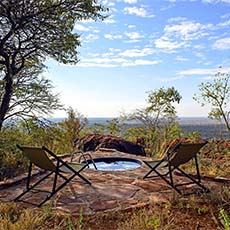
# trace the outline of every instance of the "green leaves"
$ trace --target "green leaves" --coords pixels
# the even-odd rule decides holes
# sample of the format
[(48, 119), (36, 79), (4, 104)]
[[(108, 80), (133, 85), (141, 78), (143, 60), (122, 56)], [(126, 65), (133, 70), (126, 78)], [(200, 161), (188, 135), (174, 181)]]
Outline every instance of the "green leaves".
[(137, 120), (141, 122), (148, 129), (155, 131), (155, 129), (163, 125), (167, 126), (168, 123), (172, 123), (174, 120), (176, 113), (176, 109), (174, 105), (176, 103), (180, 104), (179, 103), (182, 97), (181, 96), (177, 90), (173, 87), (165, 89), (163, 88), (157, 89), (159, 90), (150, 91), (147, 100), (147, 106), (144, 108), (140, 109), (136, 109), (136, 111), (128, 116), (128, 119), (132, 120)]
[(52, 110), (61, 109), (62, 106), (59, 100), (58, 94), (53, 93), (53, 89), (52, 82), (45, 78), (40, 75), (42, 71), (43, 65), (38, 65), (34, 63), (27, 63), (26, 66), (27, 68), (22, 71), (13, 78), (13, 94), (12, 94), (8, 110), (5, 116), (5, 120), (15, 116), (19, 117), (23, 119), (27, 117), (41, 117), (45, 115), (51, 114)]
[(230, 106), (229, 108), (230, 100), (230, 84), (229, 86), (230, 74), (221, 72), (221, 68), (220, 71), (215, 76), (212, 81), (203, 83), (199, 86), (199, 91), (201, 92), (197, 95), (194, 95), (194, 100), (195, 100), (203, 106), (207, 105), (208, 103), (211, 107), (211, 109), (209, 113), (209, 117), (213, 119), (216, 119), (221, 121), (223, 120), (228, 130), (230, 131), (230, 116), (229, 118), (230, 110)]
[(230, 230), (230, 216), (227, 211), (224, 210), (224, 208), (221, 208), (219, 211), (219, 218), (221, 222), (224, 227), (225, 230)]
[[(50, 57), (62, 63), (67, 64), (67, 63), (74, 64), (78, 62), (78, 54), (77, 49), (80, 44), (80, 36), (72, 31), (76, 22), (89, 19), (98, 20), (106, 17), (102, 14), (108, 10), (103, 7), (95, 0), (19, 0), (15, 1), (1, 0), (0, 5), (0, 92), (0, 130), (4, 120), (14, 115), (25, 117), (26, 114), (34, 114), (38, 113), (45, 114), (49, 111), (59, 108), (60, 104), (56, 95), (51, 92), (52, 87), (49, 81), (37, 77), (37, 72), (33, 72), (37, 68), (41, 70), (42, 63), (46, 58)], [(27, 77), (22, 77), (25, 72)], [(27, 74), (31, 71), (31, 75)]]
[(148, 98), (147, 101), (149, 105), (147, 106), (146, 110), (149, 112), (160, 112), (161, 114), (161, 116), (174, 116), (176, 113), (175, 107), (174, 107), (173, 103), (177, 103), (179, 104), (182, 97), (181, 96), (177, 90), (173, 87), (167, 89), (161, 88), (158, 90), (153, 91), (149, 92)]

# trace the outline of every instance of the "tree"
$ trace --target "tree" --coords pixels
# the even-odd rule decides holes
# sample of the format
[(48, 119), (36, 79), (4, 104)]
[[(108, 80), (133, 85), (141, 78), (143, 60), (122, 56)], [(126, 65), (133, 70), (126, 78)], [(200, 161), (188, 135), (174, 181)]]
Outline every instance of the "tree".
[[(7, 113), (3, 119), (3, 121), (11, 118), (15, 116), (23, 119), (30, 118), (38, 118), (48, 114), (53, 110), (63, 108), (59, 101), (58, 95), (52, 93), (53, 87), (50, 80), (46, 79), (40, 75), (43, 67), (41, 66), (31, 65), (33, 66), (28, 67), (24, 69), (18, 74), (16, 80), (14, 77), (13, 86), (13, 91)], [(4, 84), (3, 80), (0, 84), (0, 98), (2, 98), (4, 91)]]
[(122, 124), (120, 120), (118, 118), (114, 118), (112, 119), (105, 122), (107, 122), (106, 129), (108, 130), (109, 134), (114, 135), (119, 135), (120, 131), (121, 133), (122, 126), (125, 124)]
[(142, 141), (146, 148), (147, 152), (153, 154), (157, 153), (161, 153), (166, 146), (169, 140), (173, 138), (180, 132), (177, 123), (175, 122), (176, 114), (176, 109), (174, 104), (177, 103), (179, 104), (182, 97), (179, 93), (174, 87), (166, 88), (162, 88), (155, 90), (149, 92), (147, 100), (147, 106), (144, 108), (135, 110), (134, 112), (126, 116), (129, 120), (136, 120), (140, 122), (144, 127), (144, 131), (142, 126), (134, 128), (129, 129), (129, 134), (131, 133), (137, 137), (141, 137)]
[(94, 0), (0, 0), (0, 71), (1, 83), (0, 114), (0, 130), (9, 110), (10, 104), (15, 88), (15, 83), (23, 71), (32, 63), (39, 66), (48, 56), (62, 63), (78, 63), (78, 53), (76, 49), (80, 44), (79, 35), (72, 33), (76, 21), (91, 19), (104, 19), (102, 13), (105, 9)]
[(62, 122), (59, 123), (59, 125), (63, 133), (65, 142), (66, 142), (66, 139), (68, 143), (71, 147), (71, 151), (73, 151), (76, 146), (76, 142), (77, 144), (79, 139), (82, 131), (86, 126), (88, 122), (87, 118), (77, 111), (73, 111), (75, 110), (71, 107), (67, 109), (67, 113), (68, 117)]
[(174, 120), (176, 114), (176, 110), (174, 104), (175, 103), (179, 103), (181, 99), (181, 96), (177, 90), (173, 87), (167, 89), (161, 88), (157, 90), (151, 91), (150, 91), (148, 96), (147, 103), (148, 103), (146, 107), (142, 109), (138, 109), (128, 116), (129, 119), (133, 120), (137, 120), (144, 124), (146, 128), (147, 128), (154, 131), (158, 126), (164, 124), (162, 123), (167, 123)]
[(229, 132), (230, 130), (230, 106), (229, 108), (230, 102), (230, 87), (229, 82), (230, 78), (230, 74), (226, 73), (222, 73), (220, 70), (215, 76), (213, 80), (214, 81), (202, 83), (199, 87), (200, 94), (194, 96), (194, 99), (203, 106), (207, 104), (211, 105), (211, 110), (209, 113), (209, 117), (213, 119), (217, 119), (218, 120), (223, 121)]

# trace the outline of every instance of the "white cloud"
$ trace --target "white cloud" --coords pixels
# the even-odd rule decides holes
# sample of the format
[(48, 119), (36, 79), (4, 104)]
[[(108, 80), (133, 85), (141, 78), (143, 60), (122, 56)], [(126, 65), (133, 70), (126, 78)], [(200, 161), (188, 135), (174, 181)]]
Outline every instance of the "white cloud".
[(139, 59), (133, 60), (131, 59), (121, 58), (113, 56), (114, 57), (100, 58), (96, 58), (84, 59), (84, 58), (75, 66), (82, 67), (100, 67), (105, 68), (124, 67), (135, 66), (154, 65), (158, 64), (162, 61), (158, 60), (147, 60)]
[(136, 28), (136, 26), (134, 25), (128, 25), (128, 28), (131, 29)]
[(149, 65), (155, 65), (161, 63), (161, 61), (157, 60), (152, 60), (154, 61), (150, 60), (142, 60), (141, 59), (137, 60), (131, 61), (127, 63), (123, 63), (122, 66), (126, 67), (130, 66), (134, 66)]
[(176, 56), (175, 60), (181, 62), (189, 61), (189, 59), (182, 56)]
[(230, 3), (230, 0), (202, 0), (202, 2), (207, 3)]
[(109, 51), (112, 52), (120, 52), (120, 49), (116, 48), (109, 48)]
[(112, 57), (108, 58), (102, 58), (86, 59), (83, 61), (88, 62), (89, 62), (101, 64), (102, 62), (102, 64), (106, 64), (107, 62), (107, 64), (112, 62), (117, 63), (122, 63), (127, 62), (127, 60), (123, 58), (115, 57), (110, 58)]
[(167, 35), (173, 35), (180, 38), (181, 39), (185, 40), (189, 40), (198, 39), (204, 36), (208, 35), (209, 34), (205, 31), (208, 29), (212, 28), (214, 26), (211, 24), (202, 25), (202, 24), (198, 22), (188, 21), (183, 21), (178, 24), (172, 25), (166, 25), (164, 29), (164, 31), (166, 34)]
[(106, 24), (112, 24), (116, 23), (116, 20), (114, 19), (114, 15), (111, 15), (105, 19), (104, 20), (103, 22)]
[(111, 7), (115, 6), (115, 3), (113, 1), (109, 0), (105, 0), (101, 1), (101, 3), (102, 5), (107, 7)]
[(137, 3), (137, 0), (124, 0), (125, 3), (132, 4)]
[(200, 50), (205, 48), (206, 47), (202, 44), (197, 44), (199, 45), (193, 45), (194, 50), (195, 49), (199, 49)]
[[(124, 32), (123, 36), (122, 34), (113, 34), (109, 33), (104, 35), (105, 38), (111, 40), (116, 40), (126, 38), (131, 39), (128, 42), (136, 42), (140, 40), (143, 36), (144, 35), (142, 35), (138, 32), (132, 31), (134, 32)], [(124, 41), (126, 42), (128, 41)]]
[(176, 18), (171, 18), (169, 21), (174, 23), (170, 24), (169, 24), (164, 27), (164, 32), (162, 36), (154, 41), (156, 48), (163, 49), (161, 50), (167, 52), (171, 52), (177, 49), (182, 48), (188, 47), (191, 45), (191, 41), (199, 39), (209, 35), (209, 31), (213, 29), (215, 25), (211, 24), (202, 24), (198, 22), (188, 20), (184, 18), (178, 17)]
[(230, 68), (225, 68), (221, 67), (223, 68), (197, 68), (187, 69), (177, 72), (175, 76), (170, 78), (166, 78), (160, 79), (164, 82), (174, 81), (177, 80), (182, 79), (186, 77), (197, 76), (202, 76), (202, 80), (209, 80), (213, 78), (218, 72), (223, 73), (228, 73), (230, 72)]
[(122, 35), (116, 34), (106, 34), (103, 36), (107, 39), (112, 40), (122, 39), (124, 37)]
[(184, 21), (187, 19), (184, 17), (176, 17), (168, 19), (168, 22), (172, 23), (170, 22), (177, 22)]
[(79, 67), (92, 67), (107, 68), (113, 68), (118, 66), (114, 64), (99, 63), (87, 62), (86, 62), (81, 62), (76, 65)]
[(146, 9), (143, 7), (125, 7), (124, 9), (124, 13), (127, 14), (133, 15), (141, 17), (148, 17), (150, 18), (155, 16), (153, 15), (148, 13)]
[(184, 42), (172, 41), (168, 38), (166, 37), (162, 37), (158, 39), (157, 38), (154, 42), (156, 47), (157, 48), (161, 49), (166, 52), (171, 52), (175, 50), (176, 49), (178, 49), (186, 46), (186, 44)]
[(78, 31), (77, 32), (79, 31), (84, 32), (99, 33), (100, 31), (100, 30), (91, 26), (88, 26), (88, 27), (78, 24), (80, 25), (76, 25), (75, 24), (74, 29)]
[(90, 18), (88, 19), (82, 19), (81, 22), (82, 23), (86, 24), (95, 23), (95, 20), (94, 20)]
[(230, 18), (230, 13), (229, 13), (222, 15), (221, 18), (223, 19)]
[(118, 54), (121, 56), (128, 57), (142, 57), (150, 55), (154, 53), (154, 50), (150, 48), (145, 48), (141, 49), (129, 49), (124, 51)]
[(215, 4), (220, 3), (225, 3), (229, 4), (230, 2), (230, 0), (168, 0), (168, 2), (170, 2), (174, 3), (184, 1), (184, 2), (187, 1), (193, 2), (198, 1), (205, 3)]
[(128, 39), (130, 40), (124, 40), (124, 43), (136, 43), (142, 41), (139, 39), (132, 39), (134, 40)]
[(133, 40), (137, 40), (143, 37), (142, 35), (137, 32), (126, 32), (125, 34), (129, 39)]
[(215, 74), (216, 71), (217, 73), (217, 69), (215, 68), (207, 69), (197, 68), (193, 68), (195, 69), (191, 69), (183, 70), (179, 72), (178, 73), (177, 75), (189, 76), (190, 75), (210, 75)]
[(111, 18), (108, 18), (103, 21), (105, 24), (113, 24), (117, 22), (115, 20)]
[(230, 18), (229, 20), (222, 22), (218, 24), (217, 25), (217, 26), (222, 27), (229, 27), (230, 25)]
[(101, 32), (100, 31), (99, 29), (93, 29), (92, 32), (97, 33)]
[(214, 45), (213, 43), (213, 48), (216, 49), (225, 50), (230, 49), (230, 37), (226, 37), (228, 38), (223, 38), (215, 41)]
[(74, 29), (80, 31), (90, 31), (90, 28), (87, 27), (80, 24), (75, 24)]
[(191, 69), (183, 70), (177, 73), (177, 75), (185, 76), (198, 75), (213, 75), (213, 76), (217, 73), (219, 72), (224, 73), (226, 73), (230, 71), (230, 68), (193, 68), (195, 69)]
[(161, 60), (154, 60), (151, 58), (141, 58), (139, 57), (144, 57), (150, 55), (154, 52), (154, 50), (146, 47), (147, 48), (140, 49), (136, 49), (124, 50), (122, 53), (120, 49), (110, 48), (109, 47), (108, 52), (100, 53), (92, 53), (86, 57), (82, 57), (81, 60), (76, 66), (81, 67), (103, 67), (107, 68), (122, 67), (136, 66), (155, 65), (161, 63)]
[(194, 55), (200, 59), (204, 59), (202, 60), (206, 59), (206, 57), (204, 53), (198, 52), (196, 51), (195, 50)]
[(99, 36), (96, 34), (90, 34), (86, 36), (85, 35), (83, 42), (87, 42), (88, 43), (93, 41), (99, 39)]

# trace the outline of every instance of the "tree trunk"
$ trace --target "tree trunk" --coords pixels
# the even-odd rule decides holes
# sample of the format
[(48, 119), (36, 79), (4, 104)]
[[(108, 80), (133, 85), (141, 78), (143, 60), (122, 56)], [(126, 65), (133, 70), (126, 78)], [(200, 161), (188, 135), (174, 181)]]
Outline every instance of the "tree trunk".
[(8, 72), (5, 77), (6, 83), (4, 89), (3, 97), (0, 103), (0, 131), (1, 131), (6, 114), (9, 108), (10, 102), (13, 92), (13, 77), (10, 70)]
[(219, 104), (219, 108), (221, 112), (221, 115), (224, 120), (225, 125), (229, 132), (230, 130), (230, 126), (227, 116), (225, 114), (224, 110), (222, 106), (223, 105), (219, 103), (218, 106)]

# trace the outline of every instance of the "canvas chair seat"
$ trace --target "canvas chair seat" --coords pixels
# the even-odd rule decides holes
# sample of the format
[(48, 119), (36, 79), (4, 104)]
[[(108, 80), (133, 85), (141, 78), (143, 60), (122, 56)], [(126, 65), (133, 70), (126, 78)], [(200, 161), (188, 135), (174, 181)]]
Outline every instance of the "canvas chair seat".
[[(159, 167), (163, 168), (168, 166), (168, 162), (166, 160), (164, 161), (159, 160), (156, 160), (152, 161), (144, 161), (149, 163), (148, 164), (152, 167), (156, 167), (155, 166), (159, 165)], [(160, 162), (160, 166), (159, 164)]]
[[(168, 148), (166, 152), (166, 156), (160, 160), (150, 161), (143, 161), (150, 169), (143, 178), (148, 178), (157, 177), (162, 179), (176, 191), (181, 194), (183, 193), (181, 189), (178, 188), (181, 186), (191, 184), (196, 184), (200, 188), (201, 188), (200, 192), (209, 192), (208, 188), (201, 184), (201, 180), (198, 163), (197, 156), (200, 150), (207, 142), (201, 143), (179, 143), (172, 147)], [(195, 161), (196, 171), (196, 180), (179, 167), (193, 159)], [(176, 184), (174, 181), (174, 174), (173, 174), (175, 170), (179, 171), (185, 177), (191, 181), (187, 183)], [(152, 173), (156, 173), (152, 176), (151, 175)]]
[[(86, 168), (87, 164), (83, 163), (75, 163), (73, 162), (69, 163), (64, 161), (47, 148), (43, 146), (42, 148), (34, 147), (21, 146), (17, 145), (17, 146), (29, 160), (30, 162), (27, 179), (25, 192), (24, 191), (13, 200), (16, 201), (21, 201), (29, 203), (25, 200), (20, 199), (26, 194), (34, 190), (44, 192), (49, 192), (46, 198), (38, 204), (35, 204), (39, 207), (49, 200), (52, 197), (60, 190), (77, 176), (85, 182), (91, 186), (91, 182), (82, 175), (81, 176), (81, 171)], [(31, 180), (32, 164), (48, 172), (46, 175), (32, 185), (31, 184)], [(44, 180), (52, 175), (54, 175), (52, 186), (52, 190), (48, 191), (35, 188), (40, 185)], [(57, 181), (60, 177), (64, 182), (57, 186)], [(52, 159), (48, 157), (48, 155), (52, 157)], [(65, 174), (69, 175), (67, 178)]]
[[(88, 165), (84, 163), (73, 163), (75, 162), (68, 163), (70, 162), (66, 163), (70, 166), (71, 166), (71, 168), (77, 171), (81, 170), (82, 167), (84, 167), (84, 168)], [(72, 173), (72, 170), (71, 170), (67, 167), (64, 165), (63, 164), (60, 168), (60, 171), (64, 173)]]

